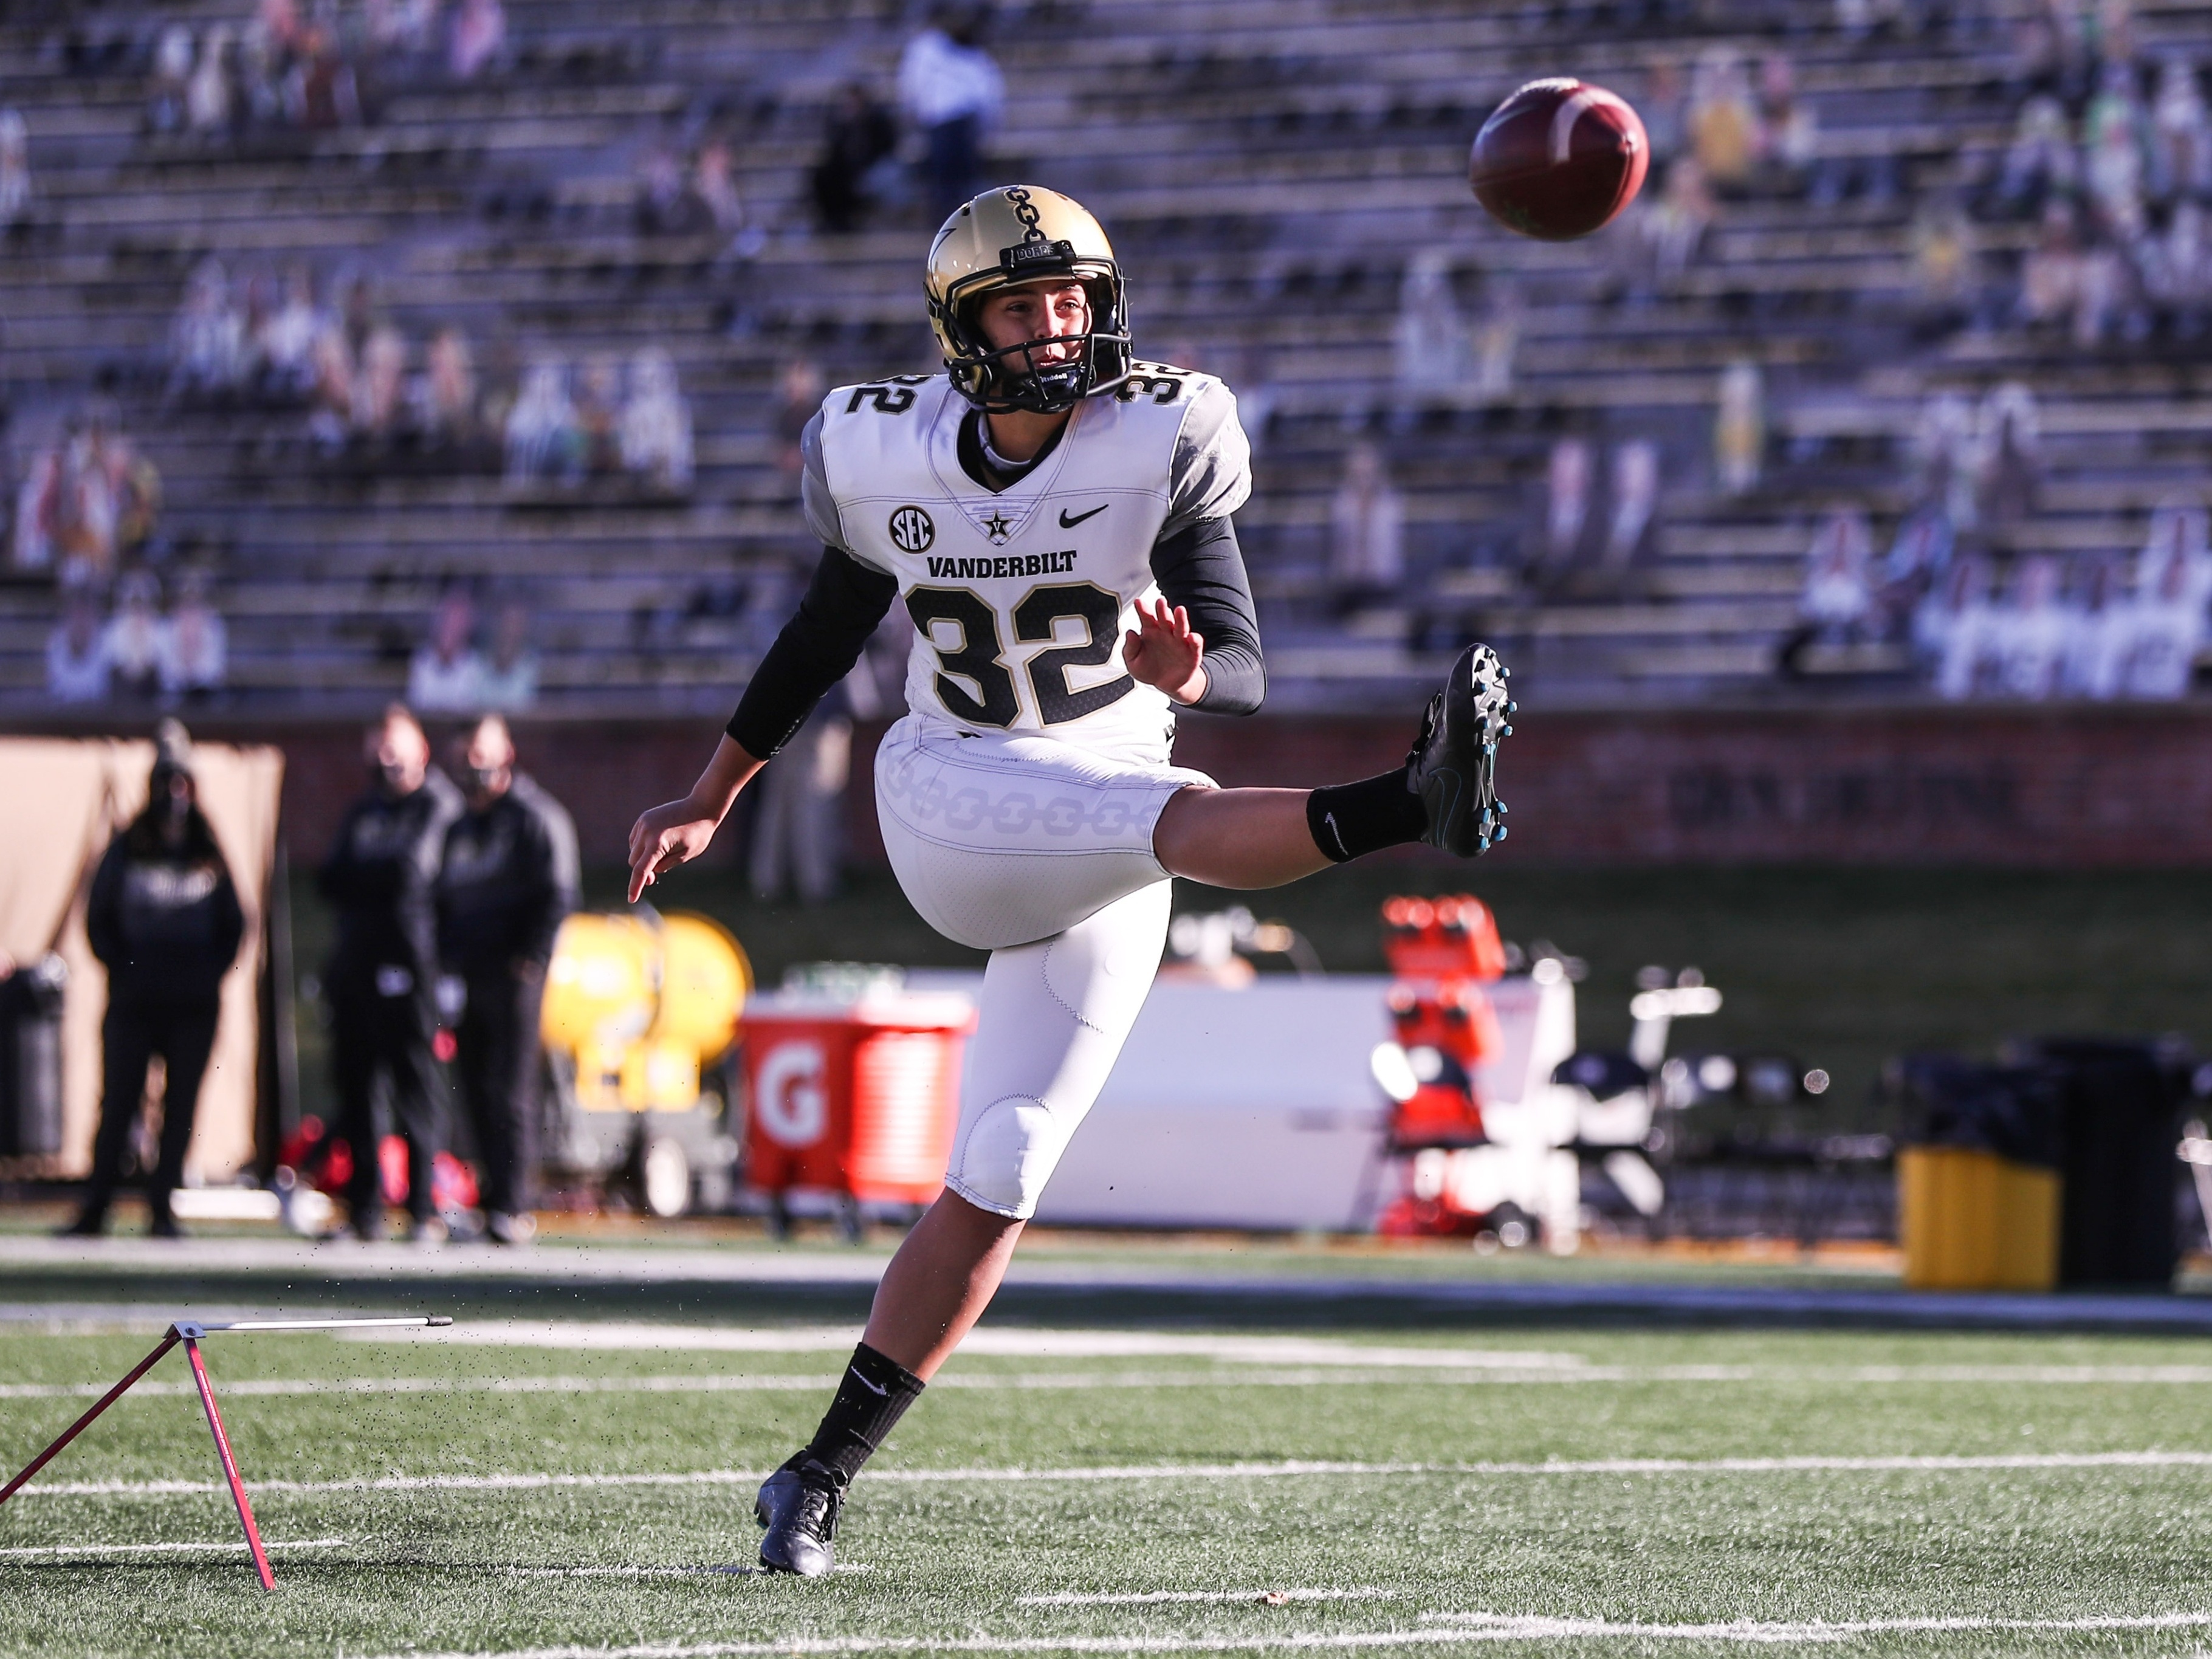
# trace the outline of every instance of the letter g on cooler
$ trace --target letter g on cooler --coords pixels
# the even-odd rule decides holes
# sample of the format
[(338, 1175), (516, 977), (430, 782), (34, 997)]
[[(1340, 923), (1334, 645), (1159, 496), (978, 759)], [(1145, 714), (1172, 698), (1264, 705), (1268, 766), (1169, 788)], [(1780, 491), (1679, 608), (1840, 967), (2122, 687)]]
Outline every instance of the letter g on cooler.
[(807, 1149), (821, 1140), (828, 1127), (828, 1097), (825, 1081), (826, 1055), (819, 1042), (791, 1038), (778, 1044), (760, 1061), (753, 1109), (760, 1129), (775, 1144), (794, 1151)]

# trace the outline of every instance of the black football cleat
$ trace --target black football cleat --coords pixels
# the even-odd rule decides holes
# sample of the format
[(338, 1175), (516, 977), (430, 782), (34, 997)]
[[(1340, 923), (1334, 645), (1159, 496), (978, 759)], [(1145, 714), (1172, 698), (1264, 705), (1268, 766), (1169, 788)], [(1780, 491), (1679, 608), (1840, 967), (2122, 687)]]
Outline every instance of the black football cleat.
[(812, 1577), (829, 1573), (834, 1563), (834, 1542), (844, 1491), (836, 1472), (814, 1460), (795, 1458), (767, 1478), (756, 1498), (755, 1517), (765, 1529), (759, 1550), (760, 1565), (768, 1571)]
[(1407, 763), (1408, 788), (1421, 799), (1427, 821), (1423, 841), (1460, 857), (1474, 857), (1505, 838), (1504, 806), (1495, 799), (1495, 768), (1498, 743), (1512, 731), (1504, 718), (1516, 708), (1506, 696), (1508, 672), (1492, 647), (1478, 644), (1468, 647), (1455, 664), (1443, 689), (1432, 698)]

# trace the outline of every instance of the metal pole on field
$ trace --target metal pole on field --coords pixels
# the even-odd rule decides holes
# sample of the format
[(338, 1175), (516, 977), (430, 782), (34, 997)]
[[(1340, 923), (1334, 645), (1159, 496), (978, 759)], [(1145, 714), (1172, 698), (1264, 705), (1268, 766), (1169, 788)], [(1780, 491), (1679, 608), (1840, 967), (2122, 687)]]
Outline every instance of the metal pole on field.
[(228, 1481), (257, 1572), (265, 1590), (274, 1590), (273, 1574), (258, 1534), (251, 1504), (232, 1453), (196, 1337), (185, 1337), (184, 1344), (210, 1431)]
[(179, 1340), (173, 1327), (158, 1346), (0, 1491), (0, 1503), (3, 1503), (157, 1363)]
[(265, 1590), (274, 1589), (273, 1573), (259, 1536), (250, 1503), (225, 1431), (198, 1344), (211, 1334), (364, 1329), (400, 1329), (448, 1327), (453, 1322), (448, 1316), (217, 1322), (179, 1320), (172, 1323), (156, 1348), (0, 1490), (0, 1504), (10, 1498), (179, 1343), (185, 1345), (196, 1386), (258, 1577)]

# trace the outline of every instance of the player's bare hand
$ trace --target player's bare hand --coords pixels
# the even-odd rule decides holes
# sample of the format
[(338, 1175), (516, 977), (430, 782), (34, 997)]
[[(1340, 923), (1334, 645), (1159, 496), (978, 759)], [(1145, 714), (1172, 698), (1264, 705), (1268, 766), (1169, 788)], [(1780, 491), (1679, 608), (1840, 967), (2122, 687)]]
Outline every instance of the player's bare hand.
[(1196, 702), (1206, 689), (1207, 678), (1202, 665), (1204, 639), (1191, 629), (1186, 608), (1169, 605), (1164, 599), (1137, 601), (1138, 628), (1126, 634), (1122, 655), (1133, 677), (1164, 692), (1176, 702), (1187, 704)]
[(629, 902), (635, 903), (659, 876), (700, 855), (707, 849), (717, 828), (719, 820), (688, 798), (647, 810), (635, 823), (629, 841)]

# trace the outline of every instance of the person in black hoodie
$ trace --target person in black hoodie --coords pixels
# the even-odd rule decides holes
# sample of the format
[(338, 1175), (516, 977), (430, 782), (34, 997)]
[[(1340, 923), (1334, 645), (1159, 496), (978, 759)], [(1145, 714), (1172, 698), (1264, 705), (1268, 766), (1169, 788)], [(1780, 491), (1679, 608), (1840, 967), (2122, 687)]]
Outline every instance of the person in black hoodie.
[(171, 719), (161, 723), (147, 806), (110, 845), (96, 868), (86, 920), (91, 948), (109, 974), (109, 1000), (102, 1027), (104, 1092), (92, 1172), (82, 1208), (66, 1235), (93, 1237), (104, 1232), (127, 1140), (138, 1116), (152, 1055), (161, 1054), (167, 1068), (159, 1159), (148, 1188), (153, 1237), (181, 1237), (171, 1211), (171, 1195), (179, 1183), (217, 1024), (221, 982), (237, 956), (244, 919), (232, 875), (198, 801), (187, 732)]
[(368, 732), (364, 750), (374, 784), (349, 811), (318, 876), (319, 891), (337, 909), (338, 942), (325, 978), (332, 1013), (332, 1056), (340, 1108), (333, 1137), (346, 1141), (353, 1161), (348, 1194), (351, 1230), (365, 1242), (384, 1236), (374, 1097), (378, 1077), (387, 1078), (393, 1115), (410, 1154), (408, 1205), (416, 1243), (437, 1243), (446, 1236), (433, 1197), (433, 1161), (439, 1148), (439, 1105), (446, 1085), (434, 1054), (437, 959), (433, 898), (447, 829), (462, 809), (458, 790), (430, 764), (428, 740), (410, 710), (395, 702)]
[(522, 1243), (533, 1231), (528, 1212), (535, 1162), (539, 1015), (545, 975), (560, 923), (576, 904), (580, 878), (576, 836), (568, 813), (531, 778), (515, 770), (512, 736), (501, 716), (486, 715), (456, 747), (468, 810), (447, 829), (435, 895), (441, 961), (465, 986), (455, 1059), (476, 1135), (488, 1237), (496, 1243)]

